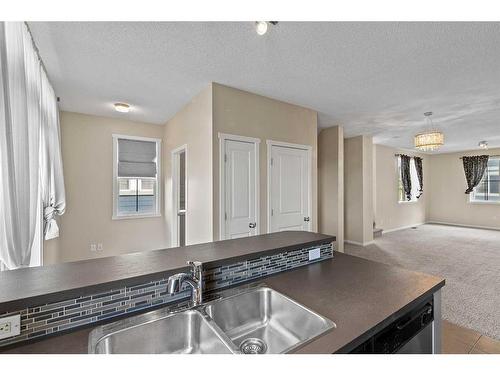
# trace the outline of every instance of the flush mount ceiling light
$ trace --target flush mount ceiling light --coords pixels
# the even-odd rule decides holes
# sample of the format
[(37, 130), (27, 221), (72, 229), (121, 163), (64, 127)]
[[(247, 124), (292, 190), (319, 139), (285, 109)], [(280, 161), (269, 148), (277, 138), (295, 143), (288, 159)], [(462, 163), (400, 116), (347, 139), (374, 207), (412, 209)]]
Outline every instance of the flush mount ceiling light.
[[(444, 144), (444, 135), (442, 132), (435, 130), (431, 130), (415, 135), (414, 140), (415, 147), (419, 150), (424, 151), (433, 151), (437, 149)], [(431, 128), (433, 127), (433, 123), (431, 117), (433, 113), (431, 112), (425, 112), (424, 115), (429, 126)]]
[(478, 146), (482, 149), (487, 149), (488, 147), (488, 142), (486, 141), (480, 141), (478, 144)]
[(275, 21), (256, 21), (255, 23), (255, 27), (257, 34), (261, 36), (267, 33), (269, 25), (275, 25), (279, 22)]
[(122, 113), (128, 113), (130, 110), (130, 105), (125, 103), (115, 103), (114, 106), (115, 110)]
[(256, 21), (255, 23), (255, 27), (257, 34), (262, 36), (263, 35), (267, 32), (268, 28), (268, 25), (266, 21)]

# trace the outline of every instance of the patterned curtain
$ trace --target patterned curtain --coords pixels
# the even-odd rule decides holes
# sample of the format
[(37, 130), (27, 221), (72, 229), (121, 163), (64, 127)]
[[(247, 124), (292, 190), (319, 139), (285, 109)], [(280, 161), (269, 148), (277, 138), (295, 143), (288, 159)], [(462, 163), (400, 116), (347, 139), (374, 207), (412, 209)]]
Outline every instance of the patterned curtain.
[(400, 155), (401, 175), (401, 180), (403, 185), (403, 189), (406, 197), (408, 201), (411, 201), (411, 184), (410, 163), (410, 157), (406, 155)]
[(479, 156), (466, 156), (462, 157), (464, 171), (468, 187), (464, 194), (470, 194), (473, 190), (480, 182), (488, 165), (489, 155), (481, 155)]
[(416, 167), (417, 177), (419, 182), (420, 188), (418, 193), (417, 198), (420, 198), (422, 196), (423, 192), (423, 175), (422, 158), (420, 157), (414, 157), (415, 167)]

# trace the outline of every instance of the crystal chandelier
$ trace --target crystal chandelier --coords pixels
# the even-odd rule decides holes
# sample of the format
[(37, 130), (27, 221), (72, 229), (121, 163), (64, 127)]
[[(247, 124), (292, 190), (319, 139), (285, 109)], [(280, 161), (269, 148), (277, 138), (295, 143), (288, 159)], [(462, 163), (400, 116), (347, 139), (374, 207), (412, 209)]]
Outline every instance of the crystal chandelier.
[[(437, 149), (444, 144), (444, 135), (442, 132), (435, 130), (431, 130), (418, 134), (414, 136), (414, 140), (415, 148), (422, 151), (433, 151)], [(433, 127), (432, 119), (431, 118), (432, 112), (426, 112), (424, 114), (430, 127)]]

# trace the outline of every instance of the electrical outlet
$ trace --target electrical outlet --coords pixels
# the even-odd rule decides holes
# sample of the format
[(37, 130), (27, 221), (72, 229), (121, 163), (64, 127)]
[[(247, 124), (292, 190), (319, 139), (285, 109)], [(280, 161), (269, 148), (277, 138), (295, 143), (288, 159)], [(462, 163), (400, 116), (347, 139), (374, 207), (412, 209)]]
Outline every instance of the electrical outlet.
[(5, 318), (0, 318), (0, 339), (3, 339), (19, 335), (20, 333), (20, 315), (12, 315), (14, 316), (3, 317)]
[(103, 249), (103, 245), (102, 243), (98, 243), (97, 246), (97, 251), (102, 251)]
[(0, 325), (0, 333), (10, 333), (11, 331), (11, 322), (5, 322)]
[(309, 250), (309, 261), (315, 260), (320, 258), (321, 254), (320, 253), (320, 248), (317, 248)]
[(93, 252), (97, 251), (97, 245), (95, 243), (91, 243), (90, 246), (90, 251)]

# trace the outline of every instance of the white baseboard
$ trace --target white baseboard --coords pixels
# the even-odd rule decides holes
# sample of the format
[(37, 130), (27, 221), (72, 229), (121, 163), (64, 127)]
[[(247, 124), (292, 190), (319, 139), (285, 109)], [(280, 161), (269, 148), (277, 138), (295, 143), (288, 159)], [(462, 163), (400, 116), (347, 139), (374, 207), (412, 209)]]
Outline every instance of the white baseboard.
[(452, 226), (468, 228), (480, 229), (493, 230), (500, 231), (500, 227), (492, 227), (484, 226), (472, 225), (456, 223), (446, 222), (436, 221), (432, 220), (425, 223), (430, 224), (434, 224)]
[[(418, 223), (406, 226), (391, 229), (387, 230), (382, 230), (382, 234), (393, 232), (401, 230), (407, 229), (425, 224), (427, 223), (425, 222), (420, 222), (422, 223)], [(375, 243), (375, 241), (374, 240), (367, 242), (363, 243), (355, 241), (349, 240), (344, 240), (344, 243), (346, 243), (350, 244), (364, 247)]]
[(408, 229), (410, 228), (419, 226), (424, 224), (427, 222), (420, 222), (422, 223), (418, 223), (406, 226), (396, 228), (385, 230), (382, 231), (382, 234), (393, 232), (401, 230)]
[(346, 243), (350, 244), (364, 247), (375, 243), (374, 241), (370, 241), (363, 243), (355, 241), (348, 240), (344, 240), (344, 243)]

